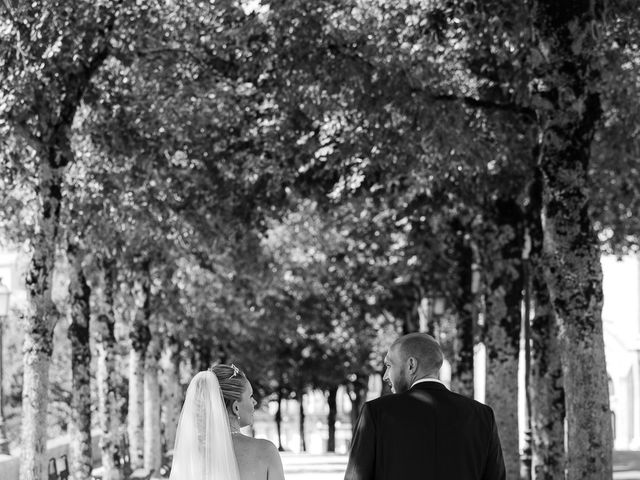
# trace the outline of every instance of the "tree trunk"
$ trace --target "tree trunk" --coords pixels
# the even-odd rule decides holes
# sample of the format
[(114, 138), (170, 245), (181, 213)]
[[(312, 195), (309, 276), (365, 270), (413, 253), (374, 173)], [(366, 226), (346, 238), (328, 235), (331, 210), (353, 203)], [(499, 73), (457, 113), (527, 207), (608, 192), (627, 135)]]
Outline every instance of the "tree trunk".
[(327, 403), (328, 401), (329, 411), (327, 420), (328, 424), (328, 437), (327, 452), (331, 452), (334, 453), (336, 449), (336, 430), (337, 408), (337, 387), (332, 387), (328, 389)]
[(405, 306), (404, 317), (402, 325), (402, 331), (403, 335), (418, 332), (420, 331), (420, 318), (419, 307), (422, 300), (420, 293), (415, 289), (408, 286), (405, 288), (407, 289), (411, 288), (413, 295), (410, 299), (406, 299)]
[(71, 401), (71, 416), (69, 426), (70, 443), (69, 448), (69, 466), (72, 480), (84, 480), (90, 477), (92, 468), (91, 413), (92, 404), (91, 393), (91, 364), (90, 335), (90, 302), (91, 290), (86, 280), (82, 265), (82, 257), (79, 253), (76, 246), (70, 244), (68, 248), (68, 257), (70, 264), (70, 280), (69, 289), (71, 313), (71, 321), (68, 332), (68, 336), (71, 342), (71, 360), (72, 378)]
[(518, 372), (520, 321), (520, 307), (521, 291), (510, 286), (508, 294), (494, 292), (488, 300), (487, 333), (486, 337), (487, 359), (486, 392), (486, 403), (493, 408), (501, 440), (507, 472), (507, 478), (519, 478), (520, 464), (518, 426)]
[(129, 399), (128, 430), (131, 466), (135, 470), (144, 466), (144, 391), (145, 361), (146, 351), (151, 338), (149, 326), (149, 283), (145, 280), (141, 285), (137, 285), (137, 306), (136, 317), (131, 328), (130, 336), (132, 349), (130, 353), (129, 374)]
[(104, 480), (121, 480), (121, 475), (116, 460), (117, 455), (121, 456), (125, 452), (119, 452), (119, 444), (120, 422), (117, 403), (116, 342), (114, 331), (115, 323), (114, 310), (115, 266), (112, 262), (104, 264), (103, 304), (100, 309), (104, 312), (97, 317), (94, 325), (97, 351), (97, 367), (96, 378), (98, 394), (98, 414), (101, 433), (100, 445)]
[(298, 398), (299, 402), (299, 425), (300, 447), (300, 452), (306, 452), (305, 424), (304, 396), (304, 392), (299, 392)]
[(277, 399), (277, 409), (275, 415), (275, 419), (277, 431), (278, 445), (278, 449), (281, 453), (284, 450), (282, 443), (282, 437), (281, 433), (282, 423), (282, 391), (279, 389)]
[(119, 416), (117, 411), (116, 382), (116, 343), (114, 333), (114, 321), (113, 316), (102, 314), (97, 317), (95, 325), (98, 357), (96, 375), (98, 390), (98, 412), (101, 434), (100, 445), (104, 480), (120, 480), (121, 476), (115, 460), (116, 455), (122, 455), (123, 451), (119, 453)]
[(180, 342), (176, 337), (170, 336), (168, 340), (169, 362), (164, 373), (165, 380), (162, 391), (162, 403), (164, 410), (164, 438), (166, 449), (170, 450), (174, 448), (176, 434), (183, 398), (183, 391), (180, 382), (180, 377), (179, 373), (180, 365)]
[(45, 456), (48, 396), (49, 378), (49, 369), (51, 354), (53, 348), (51, 328), (49, 324), (54, 322), (51, 318), (39, 325), (34, 315), (27, 319), (29, 331), (25, 340), (24, 369), (22, 403), (22, 409), (23, 415), (22, 424), (20, 458), (20, 480), (42, 480), (42, 466), (45, 461)]
[(143, 450), (144, 440), (144, 362), (145, 354), (144, 350), (134, 348), (130, 353), (129, 374), (129, 391), (128, 414), (128, 430), (130, 453), (131, 465), (133, 469), (142, 468), (144, 460)]
[(535, 315), (531, 324), (532, 355), (530, 384), (532, 436), (532, 472), (534, 480), (553, 480), (564, 477), (565, 461), (564, 442), (565, 438), (564, 423), (565, 416), (564, 393), (562, 382), (561, 354), (558, 339), (558, 328), (551, 304), (547, 287), (540, 272), (533, 280), (533, 292), (535, 304)]
[(590, 149), (601, 114), (599, 92), (599, 38), (597, 34), (604, 14), (604, 0), (565, 3), (560, 9), (556, 1), (539, 0), (533, 3), (533, 19), (534, 33), (546, 56), (539, 84), (545, 88), (533, 93), (533, 104), (537, 109), (540, 133), (540, 149), (539, 164), (543, 174), (543, 211), (545, 267), (545, 277), (558, 325), (568, 428), (567, 447), (567, 478), (590, 480), (612, 478), (612, 430), (601, 315), (602, 301), (602, 275), (598, 242), (589, 213), (589, 172)]
[(160, 405), (160, 390), (158, 378), (158, 366), (161, 349), (157, 331), (154, 331), (146, 353), (144, 379), (144, 468), (148, 471), (152, 470), (159, 472), (162, 462), (161, 434)]
[(496, 223), (502, 227), (501, 237), (509, 238), (499, 249), (501, 265), (491, 264), (493, 271), (489, 270), (490, 282), (490, 291), (487, 296), (487, 329), (485, 339), (487, 354), (486, 403), (494, 409), (497, 425), (501, 439), (508, 479), (519, 479), (520, 469), (518, 414), (518, 367), (519, 363), (523, 282), (521, 271), (521, 258), (523, 246), (523, 235), (521, 231), (522, 213), (516, 203), (511, 201), (498, 201), (495, 205), (497, 209)]
[[(532, 480), (532, 430), (531, 407), (531, 390), (530, 386), (531, 376), (531, 309), (532, 305), (531, 296), (531, 287), (532, 289), (531, 273), (530, 248), (525, 246), (526, 256), (523, 254), (523, 264), (522, 269), (523, 273), (524, 287), (523, 311), (521, 340), (524, 345), (524, 363), (520, 367), (524, 369), (524, 392), (525, 396), (524, 415), (523, 447), (522, 451), (520, 477), (523, 480)], [(530, 235), (526, 237), (530, 241)]]
[[(562, 382), (561, 354), (558, 341), (559, 331), (545, 279), (542, 262), (543, 246), (542, 207), (542, 191), (543, 187), (542, 172), (536, 168), (536, 175), (531, 185), (528, 221), (531, 245), (530, 287), (534, 313), (530, 328), (531, 349), (529, 382), (527, 386), (530, 400), (530, 412), (531, 432), (530, 436), (531, 464), (531, 477), (535, 480), (550, 480), (564, 477), (565, 463), (565, 435), (564, 422), (565, 418), (564, 393)], [(535, 158), (540, 154), (536, 151)]]
[(524, 296), (523, 300), (522, 331), (521, 340), (523, 344), (524, 361), (520, 368), (524, 370), (524, 394), (525, 398), (524, 415), (523, 448), (522, 452), (520, 478), (526, 480), (532, 480), (532, 414), (531, 399), (532, 395), (531, 386), (531, 325), (532, 321), (531, 314), (533, 304), (532, 291), (534, 283), (532, 277), (536, 271), (536, 267), (539, 263), (542, 240), (542, 233), (540, 220), (541, 192), (541, 177), (537, 169), (529, 189), (529, 200), (524, 210), (524, 220), (525, 224), (524, 241), (522, 256), (522, 269)]
[(461, 233), (457, 241), (456, 250), (458, 261), (458, 291), (453, 302), (456, 310), (456, 334), (453, 343), (454, 354), (452, 359), (451, 384), (452, 391), (461, 394), (470, 398), (474, 398), (474, 329), (475, 321), (474, 314), (475, 310), (474, 305), (475, 300), (472, 288), (472, 279), (474, 259), (472, 250), (467, 244)]
[(24, 370), (22, 400), (22, 423), (20, 465), (20, 480), (41, 480), (45, 461), (45, 447), (47, 435), (47, 416), (50, 361), (53, 349), (53, 331), (58, 315), (52, 299), (52, 280), (57, 242), (61, 203), (61, 187), (64, 167), (72, 157), (68, 148), (60, 149), (55, 141), (42, 155), (44, 159), (40, 161), (38, 193), (40, 208), (38, 212), (37, 227), (32, 243), (33, 252), (26, 277), (26, 287), (29, 303), (29, 309), (24, 318), (25, 334), (23, 352), (23, 360)]
[(454, 352), (454, 356), (452, 360), (451, 385), (451, 390), (469, 398), (474, 398), (474, 334), (473, 330), (474, 320), (473, 316), (470, 312), (464, 311), (458, 313), (456, 320), (456, 333), (453, 344)]
[(351, 402), (350, 420), (351, 420), (352, 433), (355, 433), (355, 430), (360, 412), (366, 400), (368, 389), (368, 375), (356, 374), (356, 377), (354, 381), (350, 382), (349, 387), (349, 395)]

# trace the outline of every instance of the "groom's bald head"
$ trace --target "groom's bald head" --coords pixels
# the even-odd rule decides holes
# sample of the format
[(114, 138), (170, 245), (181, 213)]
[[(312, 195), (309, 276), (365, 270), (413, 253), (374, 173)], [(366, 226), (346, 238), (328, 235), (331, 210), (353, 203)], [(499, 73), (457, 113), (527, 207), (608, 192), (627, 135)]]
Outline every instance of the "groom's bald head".
[(400, 337), (393, 343), (390, 349), (396, 352), (401, 362), (405, 362), (410, 358), (414, 358), (417, 363), (417, 377), (429, 375), (436, 376), (442, 366), (444, 357), (441, 347), (433, 337), (425, 333), (412, 333)]

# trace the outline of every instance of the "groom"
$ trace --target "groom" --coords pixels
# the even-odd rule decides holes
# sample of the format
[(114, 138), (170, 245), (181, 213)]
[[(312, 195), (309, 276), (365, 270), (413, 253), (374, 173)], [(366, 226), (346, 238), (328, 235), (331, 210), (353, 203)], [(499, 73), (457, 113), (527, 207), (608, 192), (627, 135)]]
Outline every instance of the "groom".
[(366, 403), (360, 413), (352, 444), (345, 480), (505, 480), (506, 476), (501, 447), (493, 412), (490, 407), (450, 391), (436, 378), (443, 362), (443, 353), (435, 339), (427, 334), (413, 333), (399, 338), (392, 344), (385, 359), (385, 381), (389, 382), (395, 395), (384, 396)]

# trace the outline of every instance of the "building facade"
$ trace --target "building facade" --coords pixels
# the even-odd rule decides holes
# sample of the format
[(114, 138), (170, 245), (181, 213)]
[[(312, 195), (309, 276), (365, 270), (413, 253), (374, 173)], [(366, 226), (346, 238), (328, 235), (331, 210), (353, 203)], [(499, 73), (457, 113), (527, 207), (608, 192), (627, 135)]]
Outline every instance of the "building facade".
[(628, 256), (619, 260), (614, 257), (605, 256), (602, 260), (604, 276), (603, 288), (604, 292), (603, 322), (605, 349), (609, 379), (609, 389), (614, 435), (614, 445), (616, 450), (640, 450), (640, 256)]

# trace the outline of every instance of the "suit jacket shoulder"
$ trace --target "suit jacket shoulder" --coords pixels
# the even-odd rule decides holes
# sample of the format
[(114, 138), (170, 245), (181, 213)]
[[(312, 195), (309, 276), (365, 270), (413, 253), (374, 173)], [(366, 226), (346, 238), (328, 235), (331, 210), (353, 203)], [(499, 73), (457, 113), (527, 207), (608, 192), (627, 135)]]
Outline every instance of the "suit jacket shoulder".
[(429, 478), (433, 479), (504, 480), (504, 464), (492, 408), (481, 403), (450, 391), (440, 383), (424, 382), (403, 393), (381, 397), (366, 403), (362, 411), (353, 447), (348, 479), (384, 480)]

